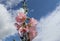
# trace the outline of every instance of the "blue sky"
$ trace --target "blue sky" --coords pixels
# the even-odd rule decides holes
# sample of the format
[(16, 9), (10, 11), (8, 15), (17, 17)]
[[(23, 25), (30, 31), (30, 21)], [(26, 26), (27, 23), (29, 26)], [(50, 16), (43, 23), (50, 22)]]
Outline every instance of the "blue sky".
[[(39, 20), (41, 16), (44, 16), (49, 13), (48, 12), (50, 12), (53, 11), (56, 7), (58, 2), (59, 3), (59, 0), (38, 0), (38, 1), (37, 0), (29, 0), (27, 1), (28, 7), (29, 8), (29, 16), (34, 17)], [(13, 7), (13, 9), (17, 9), (18, 8), (19, 9), (21, 7), (21, 4), (19, 3), (18, 6), (15, 7)], [(34, 11), (31, 11), (31, 10), (34, 10)], [(38, 15), (38, 16), (37, 16)], [(37, 17), (36, 16), (37, 16)]]
[[(37, 19), (39, 21), (41, 17), (46, 16), (50, 13), (48, 12), (51, 12), (57, 7), (59, 2), (60, 2), (60, 0), (28, 0), (27, 3), (28, 8), (29, 10), (28, 15), (29, 17), (33, 17)], [(12, 39), (16, 39), (16, 41), (19, 41), (19, 37), (18, 34), (15, 34), (15, 35), (7, 37), (6, 37), (5, 41), (12, 41)], [(11, 8), (8, 6), (7, 8), (9, 12), (10, 9), (14, 10), (17, 10), (21, 7), (22, 3), (20, 2), (16, 5), (11, 6)], [(1, 2), (0, 3), (6, 5), (6, 3), (5, 2), (7, 1), (3, 1)], [(11, 15), (15, 15), (13, 14), (15, 13), (11, 14)], [(4, 41), (4, 40), (3, 39), (3, 41)]]
[[(37, 0), (28, 0), (27, 3), (29, 9), (29, 15), (30, 17), (34, 17), (39, 20), (41, 16), (44, 16), (49, 13), (48, 12), (50, 12), (53, 11), (55, 9), (59, 2), (59, 0), (39, 0), (37, 1)], [(22, 2), (18, 3), (17, 5), (13, 5), (11, 9), (13, 9), (13, 10), (18, 10), (22, 6)], [(10, 9), (10, 7), (7, 8), (7, 9)], [(5, 1), (1, 2), (4, 3)], [(32, 11), (32, 10), (34, 10)], [(37, 15), (38, 15), (38, 16)], [(37, 17), (36, 17), (37, 16)]]

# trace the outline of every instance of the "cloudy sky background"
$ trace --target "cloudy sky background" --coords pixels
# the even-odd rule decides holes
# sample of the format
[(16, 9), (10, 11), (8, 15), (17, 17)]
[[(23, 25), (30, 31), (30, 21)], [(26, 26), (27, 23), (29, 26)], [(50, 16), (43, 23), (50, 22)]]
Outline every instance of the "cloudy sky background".
[[(27, 4), (29, 9), (28, 15), (29, 17), (33, 17), (37, 19), (39, 23), (38, 22), (37, 28), (38, 33), (37, 37), (32, 41), (60, 41), (59, 37), (60, 39), (60, 0), (27, 0)], [(19, 41), (19, 37), (15, 28), (14, 23), (15, 22), (14, 17), (16, 16), (17, 12), (21, 7), (22, 6), (22, 2), (21, 1), (23, 0), (0, 0), (0, 41), (13, 41), (11, 40), (16, 39), (16, 41)]]

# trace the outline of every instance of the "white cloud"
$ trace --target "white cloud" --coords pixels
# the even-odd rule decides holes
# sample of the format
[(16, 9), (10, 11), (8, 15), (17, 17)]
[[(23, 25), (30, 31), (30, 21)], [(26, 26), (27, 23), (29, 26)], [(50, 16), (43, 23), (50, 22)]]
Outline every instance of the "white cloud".
[(0, 41), (2, 41), (1, 39)]
[(12, 22), (12, 18), (10, 14), (4, 6), (5, 5), (0, 4), (0, 40), (1, 40), (7, 36), (8, 38), (8, 35), (12, 35), (12, 34), (16, 33), (16, 28), (15, 30), (14, 22)]
[(39, 28), (40, 33), (39, 34), (33, 41), (60, 41), (60, 5), (58, 6), (57, 6), (55, 10), (51, 13), (45, 17), (41, 18), (39, 23), (38, 26), (40, 29)]
[[(11, 16), (15, 17), (17, 12), (16, 11), (18, 10), (11, 9), (16, 6), (22, 1), (24, 0), (0, 0), (0, 4), (4, 4), (4, 5), (8, 10), (11, 15), (12, 14)], [(26, 0), (26, 1), (27, 1), (28, 0)], [(8, 8), (9, 8), (10, 9), (8, 9)]]
[(14, 6), (15, 6), (23, 0), (0, 0), (0, 3), (3, 3), (6, 7), (10, 7), (10, 8)]
[(7, 7), (11, 7), (15, 5), (16, 5), (22, 1), (23, 0), (8, 0), (6, 1)]

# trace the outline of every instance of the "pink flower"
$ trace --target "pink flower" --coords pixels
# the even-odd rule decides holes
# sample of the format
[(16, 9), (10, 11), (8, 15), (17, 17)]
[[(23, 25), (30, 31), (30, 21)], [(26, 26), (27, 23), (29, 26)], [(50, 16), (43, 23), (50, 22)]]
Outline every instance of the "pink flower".
[(35, 27), (30, 27), (30, 31), (29, 34), (30, 40), (32, 40), (37, 36), (37, 32)]
[(22, 13), (19, 13), (17, 17), (16, 16), (16, 21), (20, 23), (24, 22), (26, 19), (26, 14)]
[(33, 40), (37, 35), (36, 27), (32, 27), (26, 26), (25, 30), (27, 30), (25, 31), (29, 33), (29, 36), (30, 40)]
[(37, 20), (33, 18), (30, 18), (29, 25), (31, 26), (35, 26), (37, 24)]
[(22, 33), (23, 28), (21, 26), (18, 31), (19, 35), (22, 36), (23, 36), (23, 31)]
[(26, 32), (26, 28), (20, 27), (18, 31), (18, 32), (21, 37), (21, 34), (24, 35), (22, 34)]
[(16, 29), (19, 30), (19, 28), (22, 26), (20, 25), (16, 23), (15, 22)]
[(16, 23), (15, 24), (16, 28), (17, 27), (19, 35), (22, 36), (24, 34), (22, 33), (28, 32), (29, 34), (29, 36), (27, 36), (31, 39), (29, 40), (33, 40), (37, 35), (36, 27), (32, 26), (34, 27), (29, 27), (27, 24), (26, 27), (21, 26)]

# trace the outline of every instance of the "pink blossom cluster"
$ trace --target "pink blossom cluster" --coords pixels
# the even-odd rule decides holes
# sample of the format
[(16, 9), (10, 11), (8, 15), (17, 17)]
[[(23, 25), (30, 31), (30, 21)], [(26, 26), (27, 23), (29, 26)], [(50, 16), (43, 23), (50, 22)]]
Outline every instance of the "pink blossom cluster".
[[(27, 24), (26, 21), (28, 17), (27, 18), (26, 14), (22, 13), (19, 13), (16, 18), (16, 21), (15, 26), (16, 26), (18, 31), (21, 36), (23, 34), (21, 33), (28, 32), (29, 32), (29, 36), (30, 40), (34, 39), (36, 37), (37, 33), (36, 29), (37, 21), (37, 20), (33, 18), (29, 18), (28, 22), (29, 21)], [(25, 23), (25, 24), (24, 25), (24, 23)]]

